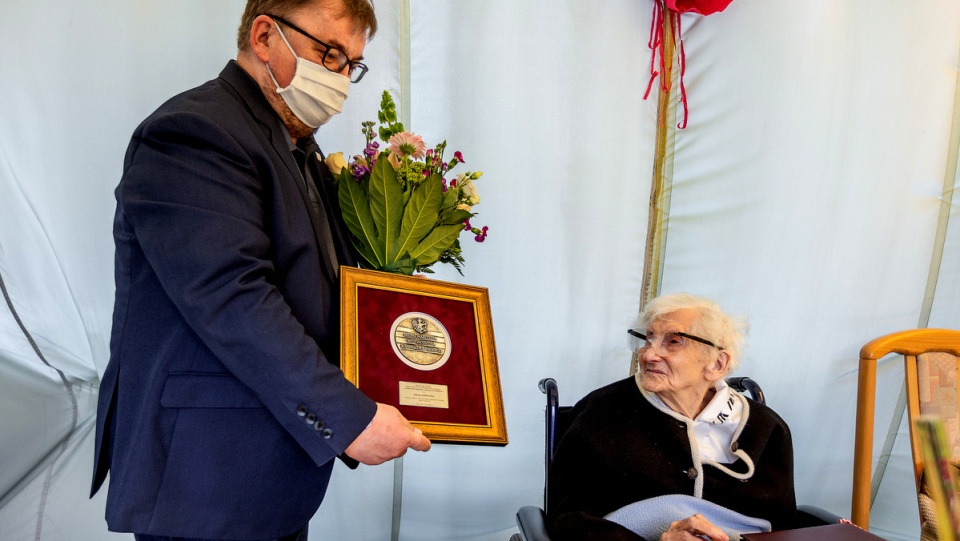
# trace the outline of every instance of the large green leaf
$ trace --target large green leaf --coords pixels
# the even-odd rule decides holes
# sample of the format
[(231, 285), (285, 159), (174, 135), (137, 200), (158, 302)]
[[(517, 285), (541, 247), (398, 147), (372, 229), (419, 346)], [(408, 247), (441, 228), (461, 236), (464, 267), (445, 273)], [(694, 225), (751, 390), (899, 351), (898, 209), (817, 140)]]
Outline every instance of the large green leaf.
[(335, 179), (335, 185), (339, 185), (339, 183), (349, 180), (353, 180), (355, 182), (353, 175), (348, 167), (343, 167), (339, 174), (333, 175)]
[(371, 213), (369, 201), (366, 194), (360, 185), (352, 179), (342, 178), (338, 185), (338, 197), (344, 221), (354, 236), (356, 241), (355, 245), (360, 253), (370, 264), (375, 269), (383, 266), (386, 262), (386, 249), (384, 244), (378, 237), (374, 219)]
[(399, 240), (400, 226), (403, 215), (404, 199), (402, 187), (398, 181), (396, 173), (385, 157), (381, 157), (375, 164), (370, 176), (368, 191), (369, 195), (369, 206), (380, 242), (385, 248), (384, 264), (395, 262), (399, 255)]
[(437, 261), (441, 254), (451, 247), (458, 237), (463, 229), (463, 225), (442, 225), (435, 228), (415, 247), (410, 252), (410, 257), (415, 258), (418, 265), (429, 265)]
[(380, 270), (384, 272), (389, 272), (408, 275), (412, 275), (416, 267), (416, 260), (409, 258), (400, 259), (383, 267)]
[(413, 190), (404, 212), (399, 235), (399, 254), (402, 256), (410, 251), (427, 235), (437, 222), (438, 215), (443, 196), (442, 185), (439, 177), (424, 180), (417, 188)]

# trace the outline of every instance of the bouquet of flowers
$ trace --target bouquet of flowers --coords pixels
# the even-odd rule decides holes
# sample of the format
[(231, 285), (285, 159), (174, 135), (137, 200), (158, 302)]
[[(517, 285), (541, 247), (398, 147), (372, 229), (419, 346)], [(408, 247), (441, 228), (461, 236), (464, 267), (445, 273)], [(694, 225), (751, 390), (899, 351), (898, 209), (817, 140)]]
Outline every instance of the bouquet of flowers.
[[(461, 233), (470, 232), (477, 242), (484, 242), (489, 227), (476, 228), (469, 223), (476, 214), (471, 211), (480, 201), (474, 182), (482, 176), (481, 171), (466, 171), (447, 181), (447, 177), (456, 166), (465, 163), (461, 152), (455, 151), (452, 160), (444, 161), (445, 141), (428, 150), (420, 136), (407, 132), (397, 118), (395, 105), (389, 93), (384, 91), (378, 116), (379, 128), (371, 121), (361, 123), (366, 140), (365, 150), (347, 162), (342, 152), (330, 154), (325, 161), (337, 184), (340, 208), (365, 268), (408, 275), (415, 271), (432, 273), (429, 267), (438, 262), (451, 264), (462, 274), (463, 257), (459, 241)], [(383, 151), (376, 139), (389, 145)]]

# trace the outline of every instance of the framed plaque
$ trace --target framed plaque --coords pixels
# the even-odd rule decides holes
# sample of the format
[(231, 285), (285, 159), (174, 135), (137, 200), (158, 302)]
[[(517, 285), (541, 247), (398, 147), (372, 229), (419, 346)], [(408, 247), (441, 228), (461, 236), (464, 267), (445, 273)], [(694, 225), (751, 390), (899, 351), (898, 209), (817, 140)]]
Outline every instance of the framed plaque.
[(373, 400), (394, 406), (433, 442), (507, 445), (507, 436), (487, 288), (341, 266), (341, 367), (347, 379)]

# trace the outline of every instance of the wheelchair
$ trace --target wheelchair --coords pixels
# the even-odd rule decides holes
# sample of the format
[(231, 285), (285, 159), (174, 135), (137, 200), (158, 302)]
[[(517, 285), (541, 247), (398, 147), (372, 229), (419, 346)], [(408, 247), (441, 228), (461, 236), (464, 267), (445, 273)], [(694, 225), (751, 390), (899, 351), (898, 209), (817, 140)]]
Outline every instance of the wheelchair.
[[(510, 541), (551, 541), (546, 524), (546, 514), (550, 507), (549, 497), (550, 469), (558, 443), (573, 420), (571, 413), (573, 406), (560, 406), (557, 382), (552, 378), (543, 378), (538, 384), (540, 391), (546, 395), (544, 459), (545, 463), (544, 496), (544, 507), (529, 505), (521, 507), (516, 514), (516, 520), (520, 532), (511, 536)], [(818, 526), (835, 523), (841, 520), (839, 516), (817, 507), (808, 505), (800, 505), (798, 509), (798, 527)], [(725, 379), (729, 386), (739, 392), (748, 394), (754, 401), (765, 404), (765, 395), (757, 382), (748, 377), (730, 377)]]

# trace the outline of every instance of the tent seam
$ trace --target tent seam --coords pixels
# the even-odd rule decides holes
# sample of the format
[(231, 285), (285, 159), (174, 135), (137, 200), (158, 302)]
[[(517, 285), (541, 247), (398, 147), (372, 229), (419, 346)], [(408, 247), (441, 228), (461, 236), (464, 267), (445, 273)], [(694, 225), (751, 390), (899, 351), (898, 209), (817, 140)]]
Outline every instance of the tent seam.
[[(408, 127), (412, 126), (411, 99), (411, 6), (409, 0), (401, 0), (399, 7), (398, 35), (399, 39), (400, 103), (400, 119), (402, 124)], [(398, 541), (400, 534), (402, 503), (403, 473), (404, 462), (402, 456), (394, 460), (391, 529), (391, 541)]]
[(71, 436), (77, 428), (78, 416), (78, 401), (72, 385), (62, 370), (52, 366), (46, 359), (32, 335), (26, 327), (14, 306), (1, 272), (0, 272), (0, 290), (7, 306), (17, 324), (39, 359), (58, 374), (66, 390), (71, 402), (72, 410), (71, 428), (66, 437), (61, 444), (57, 455), (48, 467), (44, 482), (40, 500), (38, 505), (37, 522), (35, 533), (35, 540), (40, 541), (42, 529), (45, 505), (49, 495), (49, 489), (52, 478), (52, 474), (57, 461), (67, 448)]
[[(677, 72), (673, 68), (675, 54), (676, 50), (673, 41), (664, 37), (663, 57), (664, 72), (659, 76), (671, 81), (665, 93), (661, 84), (658, 100), (657, 128), (656, 145), (649, 203), (647, 236), (643, 264), (643, 274), (639, 312), (643, 311), (645, 304), (659, 294), (662, 281), (671, 201), (676, 131), (676, 102), (673, 98), (675, 85), (672, 84)], [(663, 18), (663, 36), (672, 36), (674, 19), (680, 16), (669, 10)], [(638, 368), (639, 359), (635, 351), (631, 359), (630, 375), (635, 374)]]
[(401, 0), (399, 10), (399, 69), (400, 73), (401, 121), (405, 126), (411, 126), (411, 69), (411, 12), (409, 0)]
[[(955, 187), (960, 149), (960, 72), (955, 68), (955, 86), (952, 122), (948, 142), (948, 152), (944, 172), (937, 224), (926, 285), (917, 328), (928, 327), (938, 283)], [(870, 508), (872, 508), (886, 469), (887, 462), (886, 458), (891, 454), (906, 407), (906, 387), (905, 380), (900, 390), (900, 395), (888, 429), (871, 484)]]

